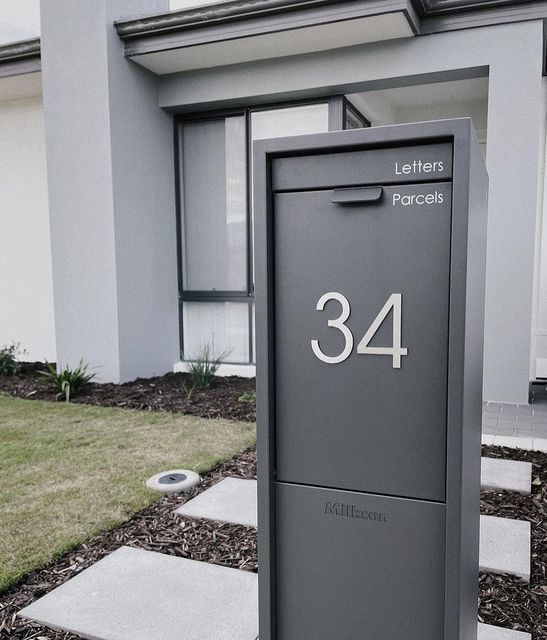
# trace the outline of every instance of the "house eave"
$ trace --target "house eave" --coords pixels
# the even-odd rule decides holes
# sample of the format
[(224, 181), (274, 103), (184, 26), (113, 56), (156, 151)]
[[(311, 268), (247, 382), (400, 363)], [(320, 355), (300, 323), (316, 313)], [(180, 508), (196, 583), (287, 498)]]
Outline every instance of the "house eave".
[(246, 20), (250, 18), (269, 17), (285, 13), (311, 9), (336, 4), (341, 5), (352, 0), (339, 0), (335, 2), (330, 0), (233, 0), (232, 1), (146, 16), (140, 16), (115, 22), (115, 27), (120, 38), (124, 40), (163, 33), (171, 33), (205, 26), (220, 25), (230, 22)]
[(0, 77), (5, 77), (37, 72), (41, 70), (40, 54), (41, 50), (40, 41), (40, 37), (31, 39), (0, 45)]
[(8, 62), (12, 62), (24, 59), (32, 58), (40, 56), (40, 38), (36, 38), (19, 41), (6, 44), (0, 45), (0, 64)]
[[(336, 5), (340, 6), (352, 0), (231, 0), (231, 1), (151, 15), (134, 17), (117, 21), (115, 25), (119, 37), (124, 40), (128, 40), (145, 36), (168, 33), (215, 25), (221, 26), (226, 23), (261, 17), (269, 17), (289, 12), (295, 12)], [(529, 13), (532, 17), (542, 13), (547, 18), (547, 3), (527, 0), (410, 0), (411, 9), (418, 15), (425, 18), (445, 17), (456, 14), (471, 13), (478, 21), (483, 13), (487, 14), (493, 10), (504, 10), (508, 22), (513, 20), (513, 14), (521, 15)], [(364, 0), (362, 5), (376, 5), (381, 4), (376, 0)]]
[(475, 11), (488, 10), (502, 8), (516, 7), (524, 5), (528, 5), (539, 4), (528, 0), (414, 0), (415, 7), (420, 14), (428, 16), (434, 16), (458, 13), (469, 11)]
[(428, 14), (421, 19), (421, 34), (426, 35), (435, 33), (491, 26), (510, 23), (547, 19), (547, 0), (532, 2), (499, 2), (495, 0), (490, 3), (476, 3), (472, 6), (467, 4), (465, 11), (456, 10), (444, 11), (438, 11)]
[(161, 74), (249, 61), (256, 58), (285, 56), (397, 37), (416, 36), (419, 32), (419, 19), (410, 0), (344, 0), (334, 3), (329, 0), (257, 0), (233, 0), (226, 3), (146, 17), (140, 17), (117, 22), (116, 27), (124, 43), (124, 52), (127, 57), (156, 73)]

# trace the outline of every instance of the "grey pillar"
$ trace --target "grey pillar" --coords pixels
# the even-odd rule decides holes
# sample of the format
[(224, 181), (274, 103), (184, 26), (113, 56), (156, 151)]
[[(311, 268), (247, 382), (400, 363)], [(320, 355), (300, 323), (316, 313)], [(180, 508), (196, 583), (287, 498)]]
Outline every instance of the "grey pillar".
[(55, 314), (58, 363), (74, 365), (82, 358), (96, 370), (101, 381), (120, 381), (167, 371), (178, 357), (177, 284), (172, 119), (158, 107), (156, 77), (125, 59), (112, 22), (124, 16), (168, 10), (168, 0), (85, 0), (74, 4), (73, 0), (41, 0), (43, 86), (53, 267)]

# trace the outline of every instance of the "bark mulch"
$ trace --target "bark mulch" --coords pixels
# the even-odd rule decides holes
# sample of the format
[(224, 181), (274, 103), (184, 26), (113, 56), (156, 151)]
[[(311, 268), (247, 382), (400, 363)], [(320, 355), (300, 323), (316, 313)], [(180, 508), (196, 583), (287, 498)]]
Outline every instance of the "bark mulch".
[[(183, 519), (172, 511), (185, 500), (193, 497), (225, 476), (256, 478), (255, 451), (249, 450), (220, 466), (205, 476), (201, 485), (184, 498), (179, 496), (163, 498), (156, 504), (138, 513), (124, 525), (93, 539), (40, 570), (31, 573), (19, 584), (0, 596), (0, 638), (8, 640), (80, 640), (76, 635), (48, 629), (39, 625), (17, 619), (14, 613), (123, 545), (199, 560), (255, 572), (257, 572), (256, 529), (196, 519), (184, 519), (185, 527), (180, 526)], [(496, 447), (483, 447), (483, 455), (533, 462), (533, 493), (531, 497), (509, 492), (481, 492), (481, 513), (528, 520), (532, 523), (532, 575), (530, 585), (512, 577), (485, 573), (480, 575), (479, 619), (485, 623), (532, 633), (534, 640), (547, 639), (547, 454)]]
[(505, 447), (483, 446), (483, 456), (526, 461), (533, 464), (532, 497), (513, 492), (481, 492), (481, 514), (531, 521), (532, 534), (531, 581), (527, 584), (514, 577), (491, 574), (480, 574), (480, 619), (487, 623), (532, 633), (534, 640), (547, 639), (547, 454), (535, 451), (516, 450)]
[(165, 497), (150, 507), (139, 512), (120, 527), (96, 537), (41, 569), (28, 574), (19, 584), (0, 595), (0, 639), (6, 640), (80, 640), (79, 636), (61, 631), (54, 631), (40, 625), (16, 618), (17, 612), (123, 545), (255, 572), (257, 571), (256, 529), (202, 520), (184, 519), (184, 528), (182, 517), (174, 513), (174, 509), (226, 476), (248, 479), (256, 478), (256, 458), (254, 450), (248, 450), (205, 475), (201, 484), (184, 497), (178, 496)]
[[(221, 418), (245, 421), (254, 421), (256, 417), (254, 402), (240, 400), (241, 396), (255, 392), (255, 380), (237, 377), (216, 377), (210, 388), (194, 391), (188, 399), (188, 391), (191, 387), (189, 374), (169, 373), (162, 376), (137, 380), (122, 384), (100, 383), (88, 383), (72, 401), (85, 404), (131, 409), (178, 412), (209, 418)], [(22, 398), (55, 401), (57, 393), (50, 383), (42, 378), (39, 373), (46, 366), (42, 363), (23, 363), (19, 372), (13, 376), (0, 376), (0, 391)]]

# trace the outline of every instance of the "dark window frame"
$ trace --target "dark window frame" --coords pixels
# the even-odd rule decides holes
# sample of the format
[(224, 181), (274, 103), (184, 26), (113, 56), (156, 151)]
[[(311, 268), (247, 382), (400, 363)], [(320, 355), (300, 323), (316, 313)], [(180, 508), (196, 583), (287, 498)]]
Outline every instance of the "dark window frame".
[[(328, 131), (344, 130), (346, 126), (346, 109), (350, 110), (370, 127), (370, 123), (344, 95), (333, 96), (321, 96), (298, 100), (273, 102), (239, 108), (194, 112), (179, 114), (174, 117), (174, 149), (177, 259), (179, 334), (180, 358), (184, 362), (184, 330), (183, 307), (185, 302), (224, 302), (247, 303), (248, 307), (249, 361), (229, 363), (236, 365), (249, 365), (255, 361), (252, 311), (254, 303), (254, 267), (253, 262), (254, 248), (252, 218), (252, 155), (251, 116), (255, 112), (318, 104), (328, 104)], [(202, 122), (231, 116), (241, 116), (245, 118), (247, 200), (246, 209), (246, 234), (247, 246), (246, 275), (247, 289), (243, 291), (228, 291), (188, 290), (184, 288), (182, 199), (183, 195), (182, 165), (183, 141), (181, 133), (182, 126), (188, 122)]]
[(344, 130), (347, 130), (347, 117), (348, 111), (357, 119), (363, 123), (363, 128), (371, 127), (371, 123), (369, 119), (345, 96), (343, 96), (344, 107), (343, 122), (343, 126)]

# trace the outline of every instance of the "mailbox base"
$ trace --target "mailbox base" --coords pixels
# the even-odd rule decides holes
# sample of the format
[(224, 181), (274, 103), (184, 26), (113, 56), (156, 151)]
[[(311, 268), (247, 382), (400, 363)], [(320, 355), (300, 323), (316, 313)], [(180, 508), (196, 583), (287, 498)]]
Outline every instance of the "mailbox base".
[(276, 484), (277, 507), (277, 639), (282, 640), (334, 640), (353, 640), (369, 638), (376, 640), (417, 640), (444, 638), (445, 532), (445, 505), (440, 503), (281, 483)]

